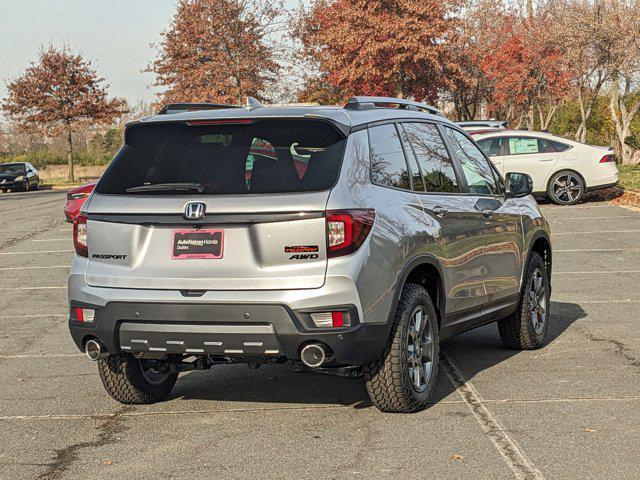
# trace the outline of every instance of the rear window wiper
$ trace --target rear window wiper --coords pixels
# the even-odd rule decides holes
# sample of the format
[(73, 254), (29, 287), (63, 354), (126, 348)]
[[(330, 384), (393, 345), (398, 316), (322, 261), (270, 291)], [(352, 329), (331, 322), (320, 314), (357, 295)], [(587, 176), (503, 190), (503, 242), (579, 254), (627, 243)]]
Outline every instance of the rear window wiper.
[(149, 192), (172, 191), (196, 191), (200, 193), (204, 192), (204, 186), (198, 183), (160, 183), (156, 184), (150, 184), (133, 187), (125, 189), (127, 193)]

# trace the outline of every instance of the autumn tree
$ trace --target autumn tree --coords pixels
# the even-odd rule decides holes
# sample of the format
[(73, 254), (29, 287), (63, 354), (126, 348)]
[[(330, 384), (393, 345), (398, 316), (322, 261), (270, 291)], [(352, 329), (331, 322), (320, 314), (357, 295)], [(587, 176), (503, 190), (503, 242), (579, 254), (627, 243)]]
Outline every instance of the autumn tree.
[(348, 96), (354, 94), (411, 97), (421, 100), (435, 101), (446, 80), (444, 72), (448, 67), (454, 68), (446, 46), (447, 40), (458, 20), (452, 13), (462, 3), (458, 0), (437, 1), (433, 0), (317, 0), (308, 7), (301, 9), (293, 36), (300, 41), (303, 54), (314, 59), (319, 67), (321, 79)]
[(501, 26), (508, 24), (506, 20), (509, 16), (508, 8), (502, 1), (490, 0), (481, 0), (473, 1), (469, 0), (464, 8), (464, 14), (459, 17), (455, 35), (450, 38), (449, 47), (454, 68), (445, 72), (449, 83), (444, 90), (444, 95), (453, 105), (457, 120), (472, 120), (481, 115), (484, 108), (490, 100), (491, 84), (481, 67), (481, 63), (491, 45), (496, 42), (496, 37), (501, 37), (503, 32)]
[(494, 104), (506, 107), (505, 113), (509, 120), (520, 124), (525, 117), (529, 128), (533, 128), (535, 121), (534, 114), (537, 109), (541, 129), (547, 128), (559, 103), (567, 94), (570, 87), (571, 70), (561, 50), (546, 42), (540, 41), (541, 35), (551, 28), (550, 22), (542, 17), (518, 17), (513, 15), (503, 19), (500, 26), (501, 34), (495, 37), (488, 51), (480, 63), (483, 72), (491, 83), (491, 97)]
[(120, 99), (109, 99), (104, 79), (99, 77), (89, 61), (84, 60), (81, 55), (72, 53), (67, 47), (59, 50), (52, 46), (41, 50), (37, 62), (32, 62), (22, 75), (7, 84), (8, 96), (3, 100), (2, 109), (9, 119), (13, 121), (19, 131), (43, 134), (46, 138), (64, 134), (67, 139), (67, 152), (69, 169), (68, 176), (69, 181), (75, 181), (73, 163), (73, 133), (79, 129), (90, 125), (109, 124), (123, 112), (125, 103)]
[(280, 27), (278, 17), (283, 4), (278, 0), (180, 0), (174, 17), (168, 30), (162, 33), (163, 38), (158, 56), (147, 69), (156, 75), (155, 85), (166, 89), (159, 95), (163, 102), (212, 102), (243, 104), (247, 95), (263, 99), (267, 88), (274, 79), (279, 70), (270, 36), (274, 35)]
[(616, 147), (622, 163), (639, 162), (638, 156), (634, 159), (633, 149), (625, 142), (631, 134), (631, 124), (640, 109), (640, 96), (638, 90), (640, 86), (640, 15), (640, 0), (610, 0), (611, 9), (606, 12), (607, 22), (610, 28), (618, 32), (626, 32), (623, 36), (616, 35), (617, 42), (611, 46), (610, 51), (611, 55), (609, 60), (610, 78), (608, 83), (609, 97), (609, 111), (616, 135)]
[(575, 135), (575, 140), (586, 142), (587, 126), (597, 101), (607, 83), (611, 80), (612, 70), (612, 60), (617, 57), (621, 45), (627, 43), (628, 37), (637, 38), (637, 34), (619, 29), (620, 12), (616, 0), (557, 0), (549, 3), (549, 10), (554, 20), (554, 28), (548, 32), (547, 42), (553, 44), (562, 50), (574, 72), (572, 84), (575, 97), (580, 108), (580, 123)]

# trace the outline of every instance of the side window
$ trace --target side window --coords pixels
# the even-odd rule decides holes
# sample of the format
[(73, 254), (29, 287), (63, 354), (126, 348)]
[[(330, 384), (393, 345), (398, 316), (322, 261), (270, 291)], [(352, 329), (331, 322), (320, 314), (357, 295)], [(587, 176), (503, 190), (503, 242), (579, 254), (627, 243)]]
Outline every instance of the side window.
[(400, 140), (396, 129), (393, 124), (387, 124), (369, 128), (369, 133), (371, 157), (371, 176), (373, 183), (380, 185), (410, 190), (409, 172)]
[(417, 163), (416, 157), (407, 137), (407, 133), (399, 123), (397, 127), (400, 134), (402, 143), (409, 168), (413, 187), (413, 191), (420, 192), (425, 192), (425, 186), (420, 168)]
[(458, 184), (453, 166), (452, 160), (449, 156), (443, 141), (436, 126), (431, 124), (423, 123), (402, 123), (411, 147), (417, 158), (424, 176), (425, 186), (427, 192), (459, 192)]
[(564, 144), (547, 139), (539, 138), (538, 140), (539, 150), (540, 152), (549, 153), (554, 153), (561, 152), (566, 150), (570, 147)]
[(534, 138), (526, 137), (511, 137), (508, 139), (509, 149), (509, 155), (533, 154), (541, 152), (538, 143), (538, 139)]
[(508, 147), (508, 143), (505, 137), (492, 137), (492, 138), (481, 140), (477, 142), (480, 147), (486, 155), (491, 156), (502, 156), (509, 155)]
[(446, 130), (456, 155), (460, 161), (462, 169), (468, 185), (470, 193), (482, 195), (498, 195), (500, 191), (492, 168), (483, 154), (466, 136), (459, 132), (450, 128), (446, 128)]

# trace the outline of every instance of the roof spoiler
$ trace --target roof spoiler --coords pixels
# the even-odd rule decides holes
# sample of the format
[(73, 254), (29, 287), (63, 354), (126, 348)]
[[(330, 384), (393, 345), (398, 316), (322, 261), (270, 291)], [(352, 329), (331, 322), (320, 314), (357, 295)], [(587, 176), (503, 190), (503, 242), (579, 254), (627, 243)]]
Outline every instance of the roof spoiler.
[(248, 96), (245, 107), (236, 105), (212, 103), (191, 103), (187, 102), (183, 103), (173, 103), (165, 105), (158, 113), (158, 115), (172, 114), (193, 111), (238, 108), (242, 108), (253, 109), (262, 107), (262, 105), (255, 97)]
[(377, 108), (391, 108), (387, 105), (397, 105), (397, 109), (402, 109), (420, 111), (444, 117), (444, 115), (441, 111), (434, 107), (421, 102), (390, 97), (366, 96), (354, 96), (349, 99), (344, 107), (345, 109), (356, 110), (367, 110)]
[(234, 108), (242, 108), (236, 105), (232, 105), (211, 103), (172, 103), (164, 106), (158, 113), (158, 115), (181, 113), (190, 111), (211, 110)]

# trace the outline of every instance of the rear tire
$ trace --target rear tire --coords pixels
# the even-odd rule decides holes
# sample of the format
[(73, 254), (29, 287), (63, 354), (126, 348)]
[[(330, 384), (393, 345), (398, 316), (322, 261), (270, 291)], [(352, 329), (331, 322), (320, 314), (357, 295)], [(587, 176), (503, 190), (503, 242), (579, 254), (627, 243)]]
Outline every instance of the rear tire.
[(507, 348), (521, 350), (541, 348), (545, 343), (550, 317), (549, 311), (550, 303), (550, 286), (548, 274), (544, 261), (538, 253), (532, 252), (528, 262), (521, 293), (519, 306), (515, 313), (508, 317), (498, 321), (498, 329), (503, 345)]
[(417, 284), (406, 284), (403, 290), (398, 305), (388, 343), (381, 357), (363, 368), (368, 394), (373, 404), (382, 412), (410, 413), (425, 409), (433, 392), (438, 370), (439, 356), (439, 336), (437, 315), (432, 301), (425, 289)]
[(580, 175), (572, 171), (565, 170), (556, 173), (551, 178), (548, 185), (547, 194), (551, 201), (559, 205), (572, 205), (577, 203), (582, 200), (586, 192), (586, 187), (584, 181)]
[(123, 404), (151, 404), (165, 399), (171, 391), (178, 377), (177, 373), (159, 373), (148, 367), (144, 360), (140, 360), (128, 355), (110, 355), (106, 358), (97, 360), (100, 375), (105, 389), (111, 397)]

